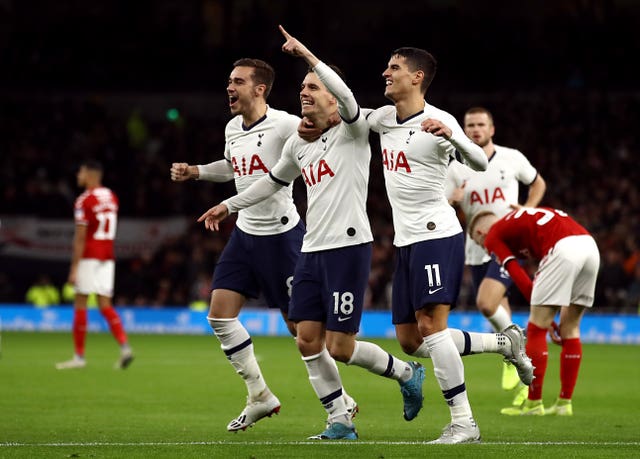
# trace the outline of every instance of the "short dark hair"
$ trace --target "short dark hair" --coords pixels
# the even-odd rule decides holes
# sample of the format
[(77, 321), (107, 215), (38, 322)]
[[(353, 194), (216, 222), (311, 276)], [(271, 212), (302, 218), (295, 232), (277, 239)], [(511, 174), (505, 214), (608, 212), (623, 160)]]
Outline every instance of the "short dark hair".
[(86, 159), (81, 163), (81, 167), (102, 173), (104, 169), (102, 163), (97, 160), (93, 159)]
[(494, 121), (492, 113), (487, 109), (481, 106), (475, 106), (466, 110), (465, 115), (478, 114), (486, 114), (490, 120), (493, 125)]
[[(343, 71), (337, 66), (333, 64), (327, 64), (345, 83), (346, 79)], [(308, 67), (308, 69), (307, 73), (315, 73), (312, 67)]]
[(264, 84), (266, 87), (264, 95), (265, 100), (269, 96), (275, 79), (275, 72), (272, 66), (263, 60), (251, 58), (241, 58), (234, 62), (233, 66), (238, 67), (240, 66), (253, 68), (252, 79), (255, 84)]
[(410, 71), (414, 72), (419, 70), (423, 71), (425, 75), (421, 87), (422, 94), (425, 94), (436, 73), (437, 67), (437, 62), (434, 56), (425, 50), (423, 49), (412, 47), (402, 47), (393, 51), (392, 55), (404, 57)]

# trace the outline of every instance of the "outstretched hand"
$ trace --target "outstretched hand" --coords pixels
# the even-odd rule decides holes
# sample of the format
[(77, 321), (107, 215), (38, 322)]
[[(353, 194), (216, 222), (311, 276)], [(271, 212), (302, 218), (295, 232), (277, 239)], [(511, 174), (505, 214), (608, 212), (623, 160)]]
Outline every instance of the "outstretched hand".
[(206, 229), (213, 231), (219, 231), (219, 223), (226, 218), (229, 214), (227, 206), (224, 204), (218, 204), (207, 211), (199, 217), (197, 221), (200, 222), (204, 221)]
[(290, 35), (280, 24), (279, 29), (286, 41), (282, 46), (282, 51), (288, 54), (299, 57), (305, 57), (311, 54), (309, 50), (298, 40)]

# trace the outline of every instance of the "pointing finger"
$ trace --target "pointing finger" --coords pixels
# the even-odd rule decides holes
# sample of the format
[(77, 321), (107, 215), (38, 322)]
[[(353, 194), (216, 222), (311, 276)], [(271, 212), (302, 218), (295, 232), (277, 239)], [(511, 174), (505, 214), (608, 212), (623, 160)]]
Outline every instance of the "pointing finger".
[(286, 31), (282, 25), (280, 25), (278, 26), (280, 31), (285, 38), (285, 39), (290, 40), (288, 39), (292, 38), (290, 34)]

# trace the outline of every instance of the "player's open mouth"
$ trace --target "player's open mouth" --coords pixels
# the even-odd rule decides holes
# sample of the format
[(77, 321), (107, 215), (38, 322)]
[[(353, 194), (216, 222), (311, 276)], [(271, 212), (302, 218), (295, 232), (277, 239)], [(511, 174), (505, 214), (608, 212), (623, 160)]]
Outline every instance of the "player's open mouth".
[(314, 105), (314, 103), (310, 100), (304, 99), (306, 100), (301, 100), (301, 105), (303, 108), (306, 107)]
[(236, 96), (229, 96), (229, 106), (233, 106), (238, 100), (239, 98)]
[(393, 83), (394, 82), (390, 79), (386, 79), (385, 81), (385, 85), (388, 86), (392, 85)]

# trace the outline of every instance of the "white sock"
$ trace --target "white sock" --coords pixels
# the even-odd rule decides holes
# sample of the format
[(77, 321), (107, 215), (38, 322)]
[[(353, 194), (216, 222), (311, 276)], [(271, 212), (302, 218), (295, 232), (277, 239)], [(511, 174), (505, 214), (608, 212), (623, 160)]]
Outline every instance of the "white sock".
[(461, 357), (448, 330), (444, 330), (425, 337), (425, 341), (428, 345), (434, 369), (434, 374), (442, 391), (444, 397), (450, 409), (452, 422), (459, 423), (466, 425), (473, 419), (470, 405), (468, 400), (464, 378), (464, 369)]
[(255, 400), (264, 392), (267, 387), (256, 359), (251, 338), (247, 331), (237, 318), (227, 319), (219, 319), (208, 317), (209, 323), (220, 343), (222, 348), (231, 364), (242, 378), (246, 384), (250, 400)]
[(310, 382), (317, 396), (328, 414), (330, 420), (340, 422), (348, 426), (352, 425), (351, 419), (347, 412), (342, 390), (342, 384), (335, 361), (331, 357), (325, 348), (323, 351), (312, 356), (302, 357), (308, 372)]
[(491, 316), (487, 318), (493, 327), (496, 332), (500, 332), (513, 323), (510, 315), (508, 311), (500, 304), (497, 309), (495, 313)]
[(391, 355), (375, 344), (364, 341), (356, 341), (353, 353), (347, 364), (360, 366), (375, 374), (402, 382), (409, 380), (413, 373), (411, 366), (407, 363)]
[[(490, 335), (494, 338), (494, 334), (490, 333), (485, 333), (469, 332), (458, 329), (453, 329), (449, 328), (448, 330), (452, 338), (456, 348), (461, 356), (486, 352), (491, 352), (485, 348), (485, 341), (491, 338), (484, 335)], [(428, 344), (424, 341), (415, 352), (411, 354), (417, 357), (430, 358), (430, 353)]]
[(501, 333), (482, 333), (483, 340), (484, 352), (499, 353), (505, 355), (508, 349), (510, 352), (510, 342), (509, 338), (505, 335)]
[[(332, 358), (331, 357), (325, 347), (325, 349), (322, 358), (322, 364), (327, 364), (332, 363), (335, 369), (335, 371), (339, 373), (338, 367), (337, 366), (337, 362)], [(346, 404), (355, 403), (355, 400), (347, 393), (345, 388), (344, 387), (342, 388), (343, 398)]]

